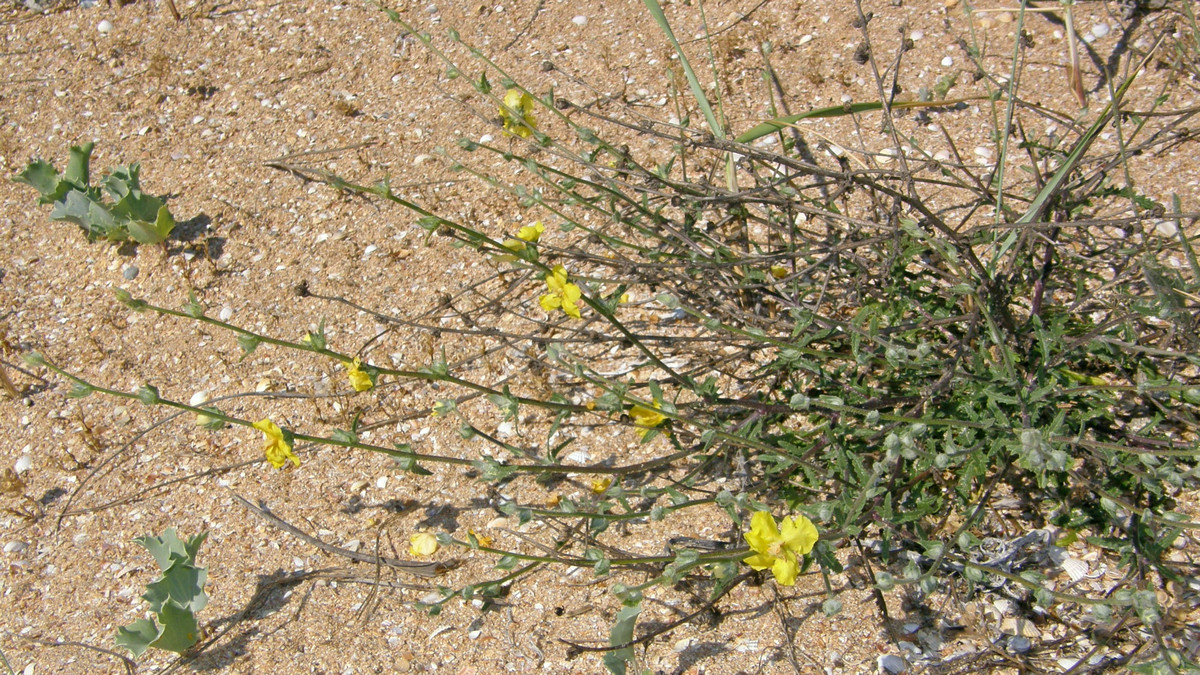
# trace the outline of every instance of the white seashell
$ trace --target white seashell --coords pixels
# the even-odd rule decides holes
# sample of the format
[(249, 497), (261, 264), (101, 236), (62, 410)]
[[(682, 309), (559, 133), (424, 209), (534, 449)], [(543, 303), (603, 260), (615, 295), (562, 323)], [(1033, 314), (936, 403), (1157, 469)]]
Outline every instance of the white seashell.
[(1065, 571), (1074, 583), (1085, 577), (1089, 567), (1087, 563), (1071, 557), (1069, 557), (1060, 563), (1061, 568)]

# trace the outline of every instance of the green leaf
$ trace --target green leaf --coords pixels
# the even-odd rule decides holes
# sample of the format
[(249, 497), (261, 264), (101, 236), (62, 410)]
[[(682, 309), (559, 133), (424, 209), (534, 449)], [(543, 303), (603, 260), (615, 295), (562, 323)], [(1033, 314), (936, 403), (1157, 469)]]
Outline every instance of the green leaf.
[(261, 339), (255, 335), (243, 334), (239, 334), (236, 339), (239, 346), (243, 352), (242, 358), (244, 359), (252, 355), (261, 341)]
[(71, 188), (71, 184), (63, 181), (54, 166), (42, 160), (37, 160), (30, 163), (23, 171), (12, 178), (14, 182), (25, 184), (35, 188), (43, 196), (38, 200), (40, 204), (52, 203), (62, 198)]
[(204, 309), (203, 304), (199, 303), (195, 295), (194, 291), (189, 291), (188, 301), (182, 305), (182, 311), (189, 316), (197, 319), (204, 316)]
[[(611, 629), (609, 642), (612, 647), (626, 644), (633, 641), (636, 622), (641, 610), (640, 603), (623, 607), (617, 614), (616, 621)], [(615, 675), (626, 675), (628, 665), (634, 662), (634, 651), (632, 645), (624, 648), (607, 652), (603, 658), (603, 663), (608, 670)]]
[(69, 158), (63, 178), (81, 187), (88, 187), (90, 179), (89, 173), (90, 159), (94, 146), (94, 142), (88, 142), (80, 146), (71, 146), (69, 150)]
[(203, 589), (207, 578), (207, 569), (198, 568), (177, 559), (175, 563), (165, 571), (159, 580), (147, 585), (147, 592), (142, 596), (151, 606), (151, 611), (159, 613), (168, 602), (172, 602), (184, 609), (194, 612), (202, 610), (207, 604), (207, 596)]
[(516, 472), (517, 467), (513, 466), (508, 466), (501, 464), (493, 458), (485, 457), (472, 463), (473, 467), (480, 472), (480, 479), (489, 482), (497, 482), (506, 478)]
[(164, 204), (158, 208), (155, 220), (151, 222), (133, 219), (127, 221), (126, 228), (130, 237), (141, 244), (156, 244), (165, 241), (176, 225), (175, 221)]
[(101, 201), (98, 191), (92, 189), (87, 191), (71, 190), (60, 200), (56, 202), (50, 216), (52, 220), (71, 222), (76, 224), (84, 230), (89, 240), (93, 241), (102, 237), (112, 240), (120, 240), (124, 238), (124, 233), (109, 210)]
[(199, 635), (199, 625), (193, 613), (168, 601), (163, 607), (159, 617), (162, 633), (150, 646), (178, 653), (183, 653), (197, 642)]
[(393, 457), (394, 461), (399, 468), (412, 474), (424, 476), (432, 475), (433, 472), (420, 466), (414, 457)]
[(136, 393), (137, 397), (144, 405), (151, 406), (161, 403), (161, 397), (156, 387), (147, 384), (142, 386)]
[(141, 546), (151, 553), (161, 570), (166, 571), (178, 560), (182, 560), (187, 564), (192, 564), (194, 551), (190, 551), (187, 545), (177, 537), (177, 529), (172, 527), (166, 529), (161, 536), (152, 536), (148, 535), (134, 539), (133, 542)]
[(700, 83), (666, 18), (661, 6), (657, 0), (644, 0), (645, 5), (668, 40), (675, 50), (693, 95), (704, 116), (710, 131), (718, 138), (725, 138), (725, 132), (715, 115)]
[(119, 647), (123, 647), (130, 651), (135, 657), (140, 657), (148, 648), (151, 644), (157, 640), (161, 631), (152, 619), (139, 619), (129, 625), (118, 628), (115, 638), (115, 642)]

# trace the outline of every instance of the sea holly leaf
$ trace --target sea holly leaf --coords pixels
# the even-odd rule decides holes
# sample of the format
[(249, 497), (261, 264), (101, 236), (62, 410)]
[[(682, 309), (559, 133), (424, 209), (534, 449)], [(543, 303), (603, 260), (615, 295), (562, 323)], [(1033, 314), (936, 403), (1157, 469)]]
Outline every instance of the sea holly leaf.
[(109, 194), (116, 200), (120, 201), (132, 194), (140, 194), (140, 163), (134, 163), (127, 166), (118, 166), (102, 179), (101, 183)]
[[(157, 537), (148, 535), (134, 539), (133, 542), (141, 546), (151, 553), (160, 569), (165, 571), (173, 565), (176, 559), (182, 559), (190, 562), (193, 558), (183, 541), (178, 538), (177, 529), (172, 527), (165, 530), (162, 535)], [(195, 543), (198, 549), (199, 543)]]
[(94, 146), (94, 142), (88, 142), (80, 146), (71, 146), (69, 150), (69, 158), (63, 179), (81, 187), (88, 187), (90, 180), (90, 159)]
[[(632, 642), (635, 625), (641, 610), (640, 603), (623, 607), (617, 614), (616, 619), (610, 633), (609, 645), (615, 647)], [(633, 646), (628, 646), (621, 649), (616, 649), (605, 654), (603, 661), (606, 668), (615, 675), (626, 675), (628, 665), (635, 660)]]
[(50, 216), (52, 220), (72, 222), (82, 228), (91, 242), (102, 237), (112, 239), (115, 232), (119, 230), (114, 216), (100, 200), (100, 196), (95, 189), (86, 191), (72, 190), (66, 193), (64, 197), (56, 202)]
[(200, 550), (200, 545), (207, 541), (209, 537), (209, 532), (201, 532), (184, 542), (184, 550), (187, 551), (187, 561), (188, 565), (196, 565), (196, 555)]
[(118, 646), (126, 648), (136, 657), (140, 657), (158, 638), (160, 634), (160, 629), (152, 619), (139, 619), (129, 625), (118, 628), (115, 641)]
[(163, 607), (159, 617), (161, 624), (161, 634), (150, 646), (178, 653), (183, 653), (197, 642), (199, 634), (199, 625), (193, 613), (186, 609), (177, 606), (172, 602), (167, 602)]
[(40, 204), (52, 203), (62, 198), (70, 188), (70, 184), (63, 181), (54, 166), (42, 160), (37, 160), (30, 163), (23, 171), (12, 178), (14, 182), (25, 184), (35, 188), (43, 196), (38, 200)]
[(203, 589), (207, 579), (207, 569), (198, 568), (179, 560), (163, 574), (159, 580), (147, 585), (147, 592), (142, 596), (151, 606), (151, 610), (158, 614), (168, 603), (173, 603), (182, 608), (192, 612), (201, 611), (207, 604), (207, 596)]
[(160, 243), (166, 240), (176, 226), (176, 222), (166, 206), (163, 205), (159, 207), (153, 226), (153, 230), (151, 234), (139, 236), (131, 230), (130, 234), (141, 243)]

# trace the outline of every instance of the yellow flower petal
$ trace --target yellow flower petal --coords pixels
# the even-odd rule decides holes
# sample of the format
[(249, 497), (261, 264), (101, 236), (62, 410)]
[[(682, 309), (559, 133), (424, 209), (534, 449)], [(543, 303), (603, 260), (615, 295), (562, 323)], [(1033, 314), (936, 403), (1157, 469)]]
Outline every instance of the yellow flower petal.
[(516, 253), (524, 250), (526, 246), (525, 242), (518, 239), (508, 238), (501, 243), (502, 247)]
[(795, 559), (790, 556), (776, 559), (772, 567), (772, 572), (778, 583), (784, 586), (794, 586), (798, 572), (798, 565)]
[(771, 275), (776, 279), (781, 279), (787, 276), (788, 272), (787, 268), (781, 265), (772, 265), (769, 269)]
[(504, 132), (510, 135), (514, 135), (524, 138), (532, 137), (532, 131), (537, 125), (533, 114), (534, 102), (531, 96), (518, 89), (509, 89), (504, 96), (503, 103), (499, 110), (503, 122)]
[(425, 557), (433, 555), (439, 549), (439, 543), (435, 535), (426, 532), (422, 532), (411, 535), (410, 540), (410, 554), (414, 556)]
[(355, 391), (360, 392), (369, 390), (375, 386), (369, 373), (361, 370), (361, 359), (355, 358), (352, 362), (348, 362), (344, 364), (347, 369), (347, 375), (350, 382)]
[(561, 307), (561, 296), (551, 293), (541, 296), (539, 299), (539, 304), (545, 311), (550, 312)]
[(297, 468), (301, 465), (297, 456), (292, 452), (292, 445), (288, 442), (280, 428), (268, 419), (264, 419), (252, 424), (252, 427), (263, 432), (265, 441), (264, 452), (269, 464), (278, 469), (282, 468), (288, 461), (292, 461)]
[(472, 529), (468, 529), (468, 533), (475, 538), (480, 547), (491, 547), (493, 542), (492, 538), (481, 535), (477, 533)]
[(798, 556), (806, 555), (811, 551), (819, 537), (817, 530), (811, 521), (804, 514), (789, 518), (784, 518), (781, 523), (781, 539), (784, 543), (784, 549)]
[(593, 493), (597, 495), (603, 494), (612, 485), (612, 478), (604, 478), (602, 479), (596, 479), (591, 481), (590, 488)]
[(535, 243), (539, 241), (540, 237), (545, 232), (545, 227), (539, 220), (529, 225), (521, 227), (518, 232), (517, 238), (526, 242)]
[(630, 415), (637, 426), (647, 429), (657, 427), (667, 418), (657, 410), (659, 404), (654, 404), (654, 408), (649, 408), (639, 405), (634, 405), (630, 410)]
[(751, 549), (760, 554), (774, 557), (769, 553), (771, 545), (778, 537), (778, 529), (772, 515), (764, 510), (753, 513), (750, 530), (744, 536)]

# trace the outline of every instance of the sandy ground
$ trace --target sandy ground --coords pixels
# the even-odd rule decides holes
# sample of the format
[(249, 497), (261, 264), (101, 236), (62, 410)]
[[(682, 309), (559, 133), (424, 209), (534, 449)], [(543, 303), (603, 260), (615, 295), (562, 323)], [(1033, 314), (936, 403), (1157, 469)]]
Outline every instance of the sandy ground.
[[(301, 469), (277, 472), (262, 463), (260, 435), (238, 427), (210, 434), (157, 408), (97, 396), (69, 400), (64, 380), (20, 366), (20, 354), (33, 349), (95, 383), (128, 392), (149, 381), (178, 401), (204, 390), (233, 414), (326, 433), (354, 417), (389, 423), (362, 435), (373, 444), (410, 443), (420, 451), (475, 458), (481, 445), (458, 438), (455, 424), (427, 415), (444, 392), (394, 383), (351, 397), (339, 365), (265, 346), (244, 361), (231, 335), (184, 320), (131, 313), (113, 298), (118, 287), (165, 307), (179, 307), (191, 289), (206, 306), (235, 324), (296, 341), (324, 317), (332, 344), (351, 354), (370, 343), (369, 357), (387, 366), (425, 363), (434, 343), (417, 332), (394, 328), (372, 343), (384, 326), (364, 312), (293, 293), (297, 283), (395, 315), (425, 316), (489, 267), (421, 231), (411, 214), (265, 165), (278, 157), (368, 183), (389, 175), (395, 189), (431, 209), (502, 233), (524, 218), (514, 201), (447, 169), (435, 148), (499, 133), (492, 106), (459, 95), (426, 49), (378, 10), (355, 2), (177, 2), (178, 22), (165, 2), (112, 3), (40, 14), (9, 5), (0, 15), (0, 174), (13, 175), (34, 155), (63, 165), (68, 145), (95, 140), (94, 170), (140, 161), (146, 191), (165, 195), (181, 225), (167, 249), (89, 244), (74, 225), (51, 222), (28, 187), (0, 180), (0, 306), (5, 368), (23, 395), (0, 400), (0, 465), (32, 459), (21, 476), (35, 505), (9, 495), (5, 507), (45, 510), (39, 521), (0, 513), (0, 649), (16, 671), (47, 673), (122, 672), (111, 638), (116, 628), (144, 615), (143, 587), (156, 576), (152, 559), (130, 539), (175, 526), (183, 534), (210, 532), (199, 559), (209, 569), (209, 606), (200, 614), (214, 640), (181, 666), (195, 670), (237, 673), (600, 672), (596, 653), (574, 654), (564, 640), (594, 645), (606, 639), (620, 602), (589, 572), (545, 568), (518, 581), (492, 612), (455, 599), (436, 617), (413, 607), (438, 585), (453, 589), (502, 576), (490, 555), (444, 548), (436, 559), (462, 563), (436, 580), (348, 561), (287, 533), (242, 506), (240, 495), (329, 545), (408, 558), (408, 535), (421, 529), (464, 537), (469, 528), (514, 548), (553, 538), (548, 525), (501, 521), (495, 489), (450, 467), (423, 478), (402, 472), (387, 456), (300, 447)], [(875, 672), (881, 655), (908, 656), (910, 671), (969, 653), (968, 668), (1063, 670), (1091, 645), (1056, 623), (1034, 629), (1031, 652), (1014, 652), (999, 625), (1017, 609), (1001, 605), (995, 626), (961, 619), (980, 609), (951, 598), (932, 615), (887, 594), (888, 624), (859, 564), (832, 580), (846, 606), (839, 616), (825, 618), (821, 575), (808, 574), (792, 589), (744, 584), (719, 603), (719, 620), (695, 620), (665, 633), (639, 652), (646, 669), (663, 673)], [(519, 0), (493, 6), (472, 2), (399, 5), (401, 16), (442, 39), (450, 26), (531, 89), (587, 101), (603, 91), (660, 120), (675, 114), (666, 99), (670, 51), (639, 2)], [(768, 39), (792, 111), (879, 97), (871, 69), (853, 59), (861, 36), (852, 2), (734, 1), (706, 6), (720, 66), (735, 130), (768, 116), (758, 46)], [(891, 65), (901, 38), (912, 39), (897, 84), (910, 93), (958, 72), (957, 96), (980, 94), (959, 39), (971, 36), (960, 6), (911, 1), (867, 3), (877, 63)], [(1158, 13), (1130, 25), (1117, 8), (1097, 3), (1081, 8), (1076, 22), (1093, 37), (1085, 84), (1094, 102), (1107, 97), (1093, 62), (1164, 29)], [(1024, 83), (1054, 109), (1077, 110), (1063, 81), (1061, 25), (1034, 16), (1026, 27), (1036, 45)], [(642, 554), (659, 553), (670, 536), (736, 539), (727, 518), (715, 511), (609, 533), (611, 545)], [(579, 451), (629, 464), (669, 452), (663, 439), (642, 446), (627, 427), (581, 429)], [(1144, 183), (1196, 203), (1198, 174), (1191, 154), (1182, 149), (1141, 168)], [(987, 159), (988, 107), (933, 112), (963, 152)], [(890, 146), (874, 117), (858, 128), (846, 119), (811, 125), (811, 141), (876, 152)], [(1012, 14), (990, 14), (974, 30), (996, 72), (1006, 72), (1015, 28)], [(645, 625), (673, 620), (701, 606), (702, 592), (656, 593), (642, 614)], [(665, 8), (682, 40), (701, 32), (698, 7), (673, 2)], [(531, 482), (504, 488), (526, 503), (550, 502), (555, 493)], [(137, 668), (157, 673), (177, 662), (174, 655), (151, 651)], [(914, 126), (931, 153), (948, 149), (932, 123)], [(479, 344), (445, 337), (440, 345), (454, 358), (479, 349)], [(587, 499), (586, 477), (554, 488), (565, 496)], [(1130, 95), (1145, 103), (1162, 83), (1152, 75)], [(501, 426), (494, 410), (479, 405), (476, 420), (493, 431)], [(637, 146), (665, 160), (668, 148)]]

